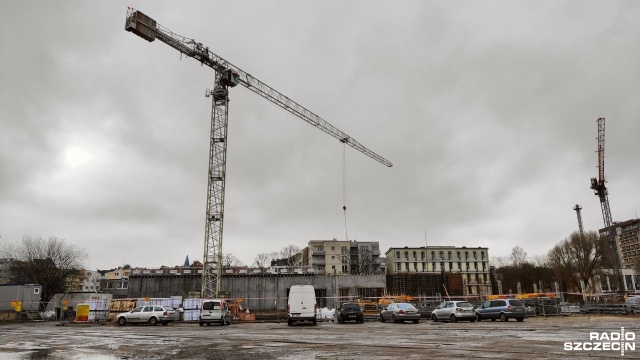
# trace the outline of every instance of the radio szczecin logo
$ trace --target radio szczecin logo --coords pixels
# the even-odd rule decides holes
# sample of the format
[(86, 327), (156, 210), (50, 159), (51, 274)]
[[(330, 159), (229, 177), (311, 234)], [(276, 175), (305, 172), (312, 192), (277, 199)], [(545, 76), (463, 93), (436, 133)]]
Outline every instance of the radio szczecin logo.
[(621, 356), (624, 356), (624, 352), (627, 350), (635, 351), (635, 342), (636, 336), (634, 332), (625, 332), (623, 327), (621, 327), (620, 331), (608, 332), (589, 332), (589, 341), (577, 342), (564, 342), (564, 351), (620, 351)]

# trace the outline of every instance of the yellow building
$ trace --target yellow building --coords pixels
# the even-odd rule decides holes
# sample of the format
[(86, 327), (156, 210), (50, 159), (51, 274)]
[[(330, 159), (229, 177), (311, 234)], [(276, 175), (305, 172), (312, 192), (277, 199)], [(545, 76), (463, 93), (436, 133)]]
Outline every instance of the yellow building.
[(469, 247), (439, 246), (428, 246), (424, 247), (413, 247), (391, 248), (385, 253), (387, 274), (391, 275), (405, 273), (439, 273), (446, 272), (461, 273), (464, 285), (465, 294), (491, 294), (491, 286), (488, 248), (484, 247), (473, 248)]

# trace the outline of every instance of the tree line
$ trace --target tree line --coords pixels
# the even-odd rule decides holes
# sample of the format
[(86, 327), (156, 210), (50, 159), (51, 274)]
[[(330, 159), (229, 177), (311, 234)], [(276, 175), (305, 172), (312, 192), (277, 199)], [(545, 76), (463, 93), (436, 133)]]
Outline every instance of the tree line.
[[(608, 247), (594, 230), (583, 234), (575, 232), (555, 245), (546, 255), (530, 257), (520, 246), (515, 246), (508, 256), (490, 258), (491, 262), (495, 268), (495, 280), (500, 281), (501, 293), (559, 291), (595, 292), (597, 275), (601, 274), (603, 269), (610, 268)], [(21, 241), (14, 244), (6, 244), (0, 247), (0, 257), (6, 258), (10, 264), (8, 274), (0, 274), (0, 278), (11, 283), (34, 283), (42, 286), (42, 297), (45, 305), (54, 294), (67, 292), (85, 276), (84, 263), (88, 256), (85, 250), (56, 237), (47, 238), (24, 236)], [(276, 264), (282, 266), (295, 266), (299, 260), (297, 255), (302, 251), (296, 245), (288, 245), (279, 251), (258, 254), (251, 265), (260, 268), (266, 268)], [(242, 262), (230, 252), (223, 255), (223, 267), (243, 266)], [(367, 264), (348, 264), (352, 273), (359, 274), (366, 273)], [(494, 294), (499, 290), (497, 284), (493, 284)], [(633, 265), (640, 272), (640, 262)], [(560, 289), (556, 289), (556, 284), (560, 284)]]

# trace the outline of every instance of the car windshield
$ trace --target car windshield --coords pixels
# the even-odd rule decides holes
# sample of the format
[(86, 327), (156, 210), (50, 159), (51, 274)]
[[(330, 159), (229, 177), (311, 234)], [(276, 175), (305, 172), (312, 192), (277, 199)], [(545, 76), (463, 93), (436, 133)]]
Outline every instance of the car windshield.
[(349, 304), (343, 304), (343, 309), (348, 310), (358, 310), (360, 309), (359, 305), (351, 303), (347, 303)]
[(464, 301), (463, 302), (459, 302), (455, 305), (458, 307), (474, 307), (468, 302)]

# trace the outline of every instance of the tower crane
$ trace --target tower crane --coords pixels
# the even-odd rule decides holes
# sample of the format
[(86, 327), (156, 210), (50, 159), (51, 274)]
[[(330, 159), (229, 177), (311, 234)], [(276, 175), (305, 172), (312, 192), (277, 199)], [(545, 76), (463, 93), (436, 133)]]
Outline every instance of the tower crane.
[(201, 297), (219, 296), (222, 265), (222, 241), (224, 214), (224, 197), (225, 191), (229, 89), (240, 84), (271, 102), (338, 140), (388, 167), (393, 166), (390, 161), (370, 150), (317, 115), (226, 60), (210, 51), (209, 48), (194, 40), (177, 34), (162, 26), (153, 19), (136, 9), (128, 8), (126, 16), (125, 30), (133, 33), (150, 42), (157, 39), (184, 54), (215, 70), (214, 90), (207, 89), (205, 96), (212, 97), (211, 126), (205, 232)]
[(600, 117), (597, 121), (598, 133), (597, 141), (598, 139), (598, 178), (591, 178), (591, 188), (599, 198), (601, 206), (604, 224), (606, 231), (606, 243), (610, 251), (611, 264), (618, 290), (622, 290), (623, 282), (620, 267), (618, 253), (618, 245), (616, 239), (608, 197), (608, 190), (605, 185), (606, 181), (604, 173), (605, 128), (605, 118)]

